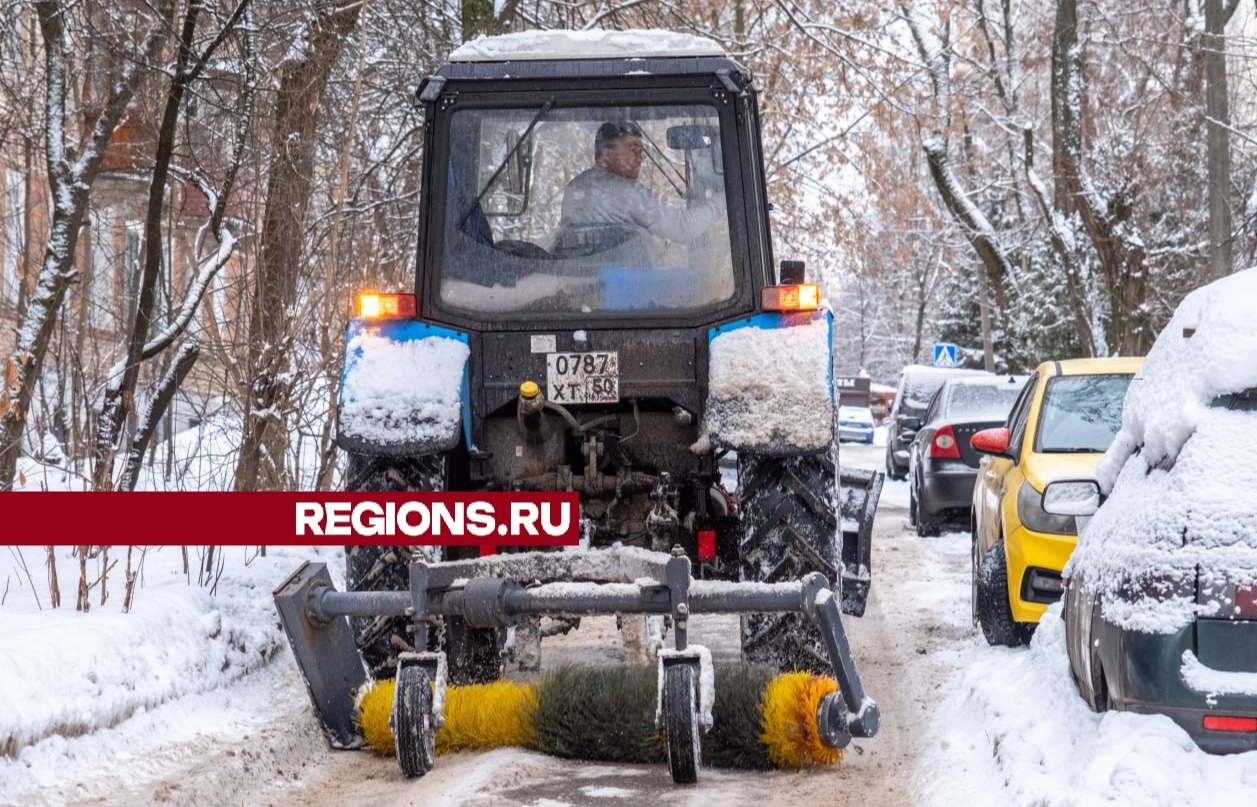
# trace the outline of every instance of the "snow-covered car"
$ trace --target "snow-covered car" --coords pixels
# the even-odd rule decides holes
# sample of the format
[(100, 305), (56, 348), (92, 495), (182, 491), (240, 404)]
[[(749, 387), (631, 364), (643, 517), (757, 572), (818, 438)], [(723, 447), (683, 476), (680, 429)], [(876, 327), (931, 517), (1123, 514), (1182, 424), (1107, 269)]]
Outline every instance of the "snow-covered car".
[(1257, 750), (1257, 497), (1257, 327), (1257, 268), (1227, 277), (1188, 295), (1158, 339), (1127, 393), (1122, 428), (1091, 479), (1053, 481), (1045, 491), (1043, 506), (1047, 511), (1089, 518), (1068, 567), (1064, 614), (1070, 666), (1083, 698), (1097, 711), (1113, 709), (1169, 715), (1206, 751), (1223, 753)]
[(909, 517), (920, 536), (937, 536), (945, 524), (956, 523), (969, 527), (975, 479), (982, 455), (971, 446), (970, 438), (981, 430), (1002, 426), (1028, 378), (1024, 375), (992, 376), (950, 378), (935, 394), (925, 415), (920, 421), (905, 418), (905, 426), (917, 432), (910, 449), (910, 498)]
[(875, 420), (869, 407), (845, 406), (840, 406), (838, 411), (839, 423), (839, 440), (859, 442), (871, 445), (873, 442), (875, 426)]

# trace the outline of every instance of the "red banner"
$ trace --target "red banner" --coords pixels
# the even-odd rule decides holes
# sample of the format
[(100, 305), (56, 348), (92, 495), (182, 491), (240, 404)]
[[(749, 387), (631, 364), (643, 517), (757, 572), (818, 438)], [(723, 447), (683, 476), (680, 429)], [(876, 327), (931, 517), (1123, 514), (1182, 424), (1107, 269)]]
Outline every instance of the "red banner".
[(549, 546), (576, 545), (579, 541), (579, 499), (575, 492), (478, 492), (394, 493), (372, 492), (11, 492), (0, 494), (0, 536), (7, 545), (170, 545), (193, 544), (236, 545), (404, 545)]

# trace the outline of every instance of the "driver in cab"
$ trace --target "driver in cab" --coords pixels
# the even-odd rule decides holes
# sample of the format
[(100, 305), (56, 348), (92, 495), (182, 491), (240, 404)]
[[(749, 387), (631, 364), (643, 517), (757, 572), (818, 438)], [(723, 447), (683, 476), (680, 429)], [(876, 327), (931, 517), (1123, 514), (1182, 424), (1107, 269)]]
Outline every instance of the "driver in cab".
[(606, 122), (598, 128), (594, 141), (595, 165), (575, 177), (565, 189), (561, 210), (560, 231), (592, 227), (632, 225), (672, 242), (688, 244), (702, 236), (718, 218), (720, 212), (714, 204), (704, 199), (688, 209), (667, 204), (638, 182), (643, 160), (643, 136), (638, 126), (630, 122)]

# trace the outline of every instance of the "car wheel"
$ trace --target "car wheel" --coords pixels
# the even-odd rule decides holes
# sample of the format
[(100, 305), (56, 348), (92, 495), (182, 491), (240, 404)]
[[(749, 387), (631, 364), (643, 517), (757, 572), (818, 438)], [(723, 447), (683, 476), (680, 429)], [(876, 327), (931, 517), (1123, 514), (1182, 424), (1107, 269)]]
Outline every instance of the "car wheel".
[(925, 509), (920, 495), (915, 496), (915, 516), (913, 520), (918, 536), (923, 537), (935, 537), (941, 535), (941, 525), (939, 521), (933, 519)]
[(973, 533), (971, 543), (971, 624), (976, 627), (979, 623), (978, 602), (979, 595), (977, 582), (979, 570), (979, 554), (976, 533)]
[(910, 485), (908, 515), (909, 525), (914, 527), (916, 526), (917, 508), (915, 490), (915, 486)]
[(1094, 653), (1091, 658), (1091, 673), (1094, 707), (1095, 711), (1101, 714), (1110, 710), (1109, 690), (1102, 663)]
[(1007, 564), (1003, 540), (989, 548), (977, 572), (974, 584), (977, 618), (988, 644), (995, 646), (1023, 646), (1028, 644), (1036, 626), (1032, 623), (1020, 623), (1013, 620), (1007, 592)]

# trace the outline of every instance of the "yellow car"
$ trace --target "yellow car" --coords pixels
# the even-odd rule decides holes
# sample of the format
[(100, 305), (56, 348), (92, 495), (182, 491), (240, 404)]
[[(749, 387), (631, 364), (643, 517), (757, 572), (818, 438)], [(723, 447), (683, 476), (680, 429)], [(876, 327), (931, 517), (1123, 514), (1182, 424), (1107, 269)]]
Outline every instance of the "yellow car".
[(1077, 478), (1091, 475), (1119, 429), (1126, 390), (1143, 359), (1116, 357), (1045, 362), (1037, 368), (1015, 403), (1004, 426), (979, 432), (971, 438), (971, 446), (984, 455), (980, 464), (974, 488), (971, 516), (972, 544), (972, 613), (990, 645), (1025, 645), (1048, 605), (1059, 600), (1063, 592), (1061, 572), (1078, 539), (1074, 517), (1048, 514), (1042, 508), (1042, 493), (1047, 482), (1057, 478)]

